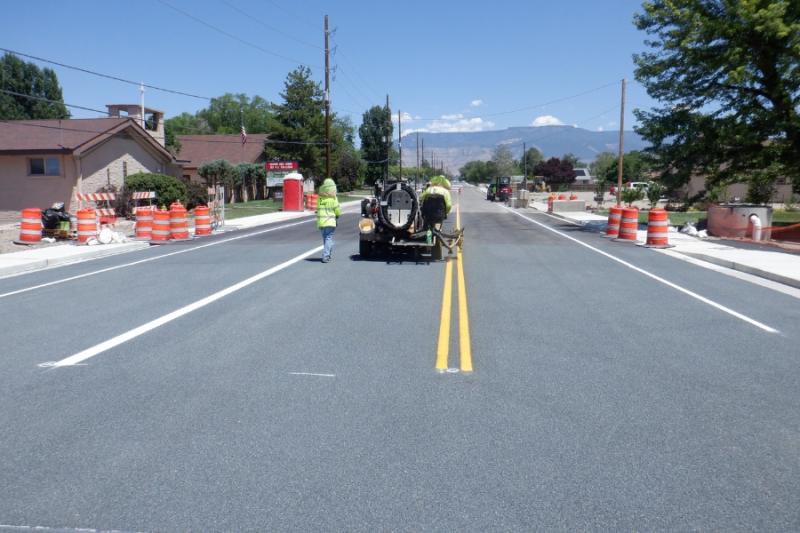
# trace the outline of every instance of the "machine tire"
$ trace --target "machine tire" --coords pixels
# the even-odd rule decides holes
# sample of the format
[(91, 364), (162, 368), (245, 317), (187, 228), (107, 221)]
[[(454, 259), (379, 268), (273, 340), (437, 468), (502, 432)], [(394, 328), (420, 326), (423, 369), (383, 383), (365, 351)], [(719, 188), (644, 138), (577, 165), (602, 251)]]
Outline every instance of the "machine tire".
[(433, 261), (441, 261), (443, 256), (442, 250), (442, 246), (437, 237), (436, 243), (432, 246), (431, 251), (431, 257)]
[(363, 258), (367, 258), (371, 257), (373, 250), (373, 243), (365, 240), (359, 240), (359, 255)]

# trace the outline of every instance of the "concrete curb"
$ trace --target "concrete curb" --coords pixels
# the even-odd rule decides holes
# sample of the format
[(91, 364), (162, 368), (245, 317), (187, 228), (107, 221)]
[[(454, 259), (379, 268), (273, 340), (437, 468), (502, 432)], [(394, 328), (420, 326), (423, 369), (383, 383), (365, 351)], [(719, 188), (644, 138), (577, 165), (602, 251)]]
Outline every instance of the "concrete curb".
[(87, 250), (79, 254), (73, 254), (63, 257), (59, 257), (25, 260), (20, 260), (19, 264), (3, 266), (0, 266), (0, 277), (3, 277), (26, 272), (30, 272), (56, 266), (66, 265), (92, 259), (96, 259), (148, 248), (150, 243), (144, 242), (130, 242), (114, 246), (114, 249), (104, 249), (104, 245), (99, 245), (90, 247), (86, 246)]
[(749, 274), (800, 289), (800, 280), (795, 279), (785, 276), (732, 261), (700, 253), (681, 251), (676, 249), (675, 252), (700, 260), (720, 266)]

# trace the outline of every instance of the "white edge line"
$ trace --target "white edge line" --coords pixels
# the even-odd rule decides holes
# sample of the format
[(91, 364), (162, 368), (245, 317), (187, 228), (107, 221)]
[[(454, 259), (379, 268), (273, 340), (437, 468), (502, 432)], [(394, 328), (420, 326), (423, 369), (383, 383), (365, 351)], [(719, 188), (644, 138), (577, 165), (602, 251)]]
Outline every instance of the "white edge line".
[(289, 372), (290, 375), (307, 376), (328, 377), (336, 377), (335, 374), (318, 373), (302, 372)]
[(728, 314), (770, 333), (777, 334), (778, 330), (718, 303), (656, 275), (573, 237), (548, 226), (527, 216), (517, 212), (505, 206), (499, 206), (509, 212), (533, 223), (556, 234), (574, 242), (625, 266), (648, 277)]
[[(312, 218), (301, 221), (270, 228), (229, 238), (219, 240), (201, 245), (131, 262), (69, 277), (5, 293), (0, 294), (0, 299), (11, 296), (71, 281), (84, 278), (103, 273), (162, 259), (168, 257), (177, 255), (233, 241), (255, 236), (295, 226), (313, 221), (315, 219)], [(69, 264), (75, 264), (81, 261), (77, 261)]]
[(284, 269), (322, 250), (323, 246), (318, 246), (280, 264), (201, 299), (126, 332), (54, 363), (51, 368), (73, 366), (99, 354), (135, 338), (185, 315), (210, 304), (220, 299)]

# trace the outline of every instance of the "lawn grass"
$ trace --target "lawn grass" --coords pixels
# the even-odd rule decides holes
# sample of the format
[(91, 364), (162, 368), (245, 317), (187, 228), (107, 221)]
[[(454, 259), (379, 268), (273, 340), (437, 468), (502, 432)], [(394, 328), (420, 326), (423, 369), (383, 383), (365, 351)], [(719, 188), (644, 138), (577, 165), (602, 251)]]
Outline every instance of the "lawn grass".
[(800, 223), (800, 210), (794, 210), (790, 211), (782, 210), (773, 210), (773, 224), (778, 223), (789, 225), (794, 224)]
[[(283, 200), (266, 199), (268, 200), (259, 200), (229, 204), (225, 204), (225, 216), (227, 220), (269, 213), (282, 210)], [(361, 200), (363, 196), (358, 195), (361, 191), (354, 191), (350, 193), (337, 195), (340, 203)], [(362, 192), (368, 193), (367, 190)]]

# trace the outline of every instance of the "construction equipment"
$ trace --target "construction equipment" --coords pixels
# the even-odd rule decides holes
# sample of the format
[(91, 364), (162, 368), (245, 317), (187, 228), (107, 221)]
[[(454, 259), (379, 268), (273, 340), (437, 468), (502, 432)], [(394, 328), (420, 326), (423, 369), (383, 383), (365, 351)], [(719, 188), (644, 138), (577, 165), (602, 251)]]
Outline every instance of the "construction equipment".
[(361, 217), (359, 221), (359, 253), (361, 257), (368, 258), (381, 252), (398, 253), (411, 250), (417, 260), (423, 253), (430, 260), (441, 260), (444, 247), (452, 254), (456, 246), (461, 246), (463, 242), (463, 229), (455, 229), (451, 232), (446, 231), (444, 224), (446, 213), (444, 198), (436, 195), (428, 196), (421, 205), (419, 197), (413, 187), (404, 181), (391, 181), (385, 184), (376, 184), (374, 197), (361, 200)]
[(495, 178), (495, 183), (490, 184), (487, 190), (487, 200), (494, 201), (498, 199), (503, 202), (507, 201), (512, 195), (512, 180), (510, 176), (503, 176)]

